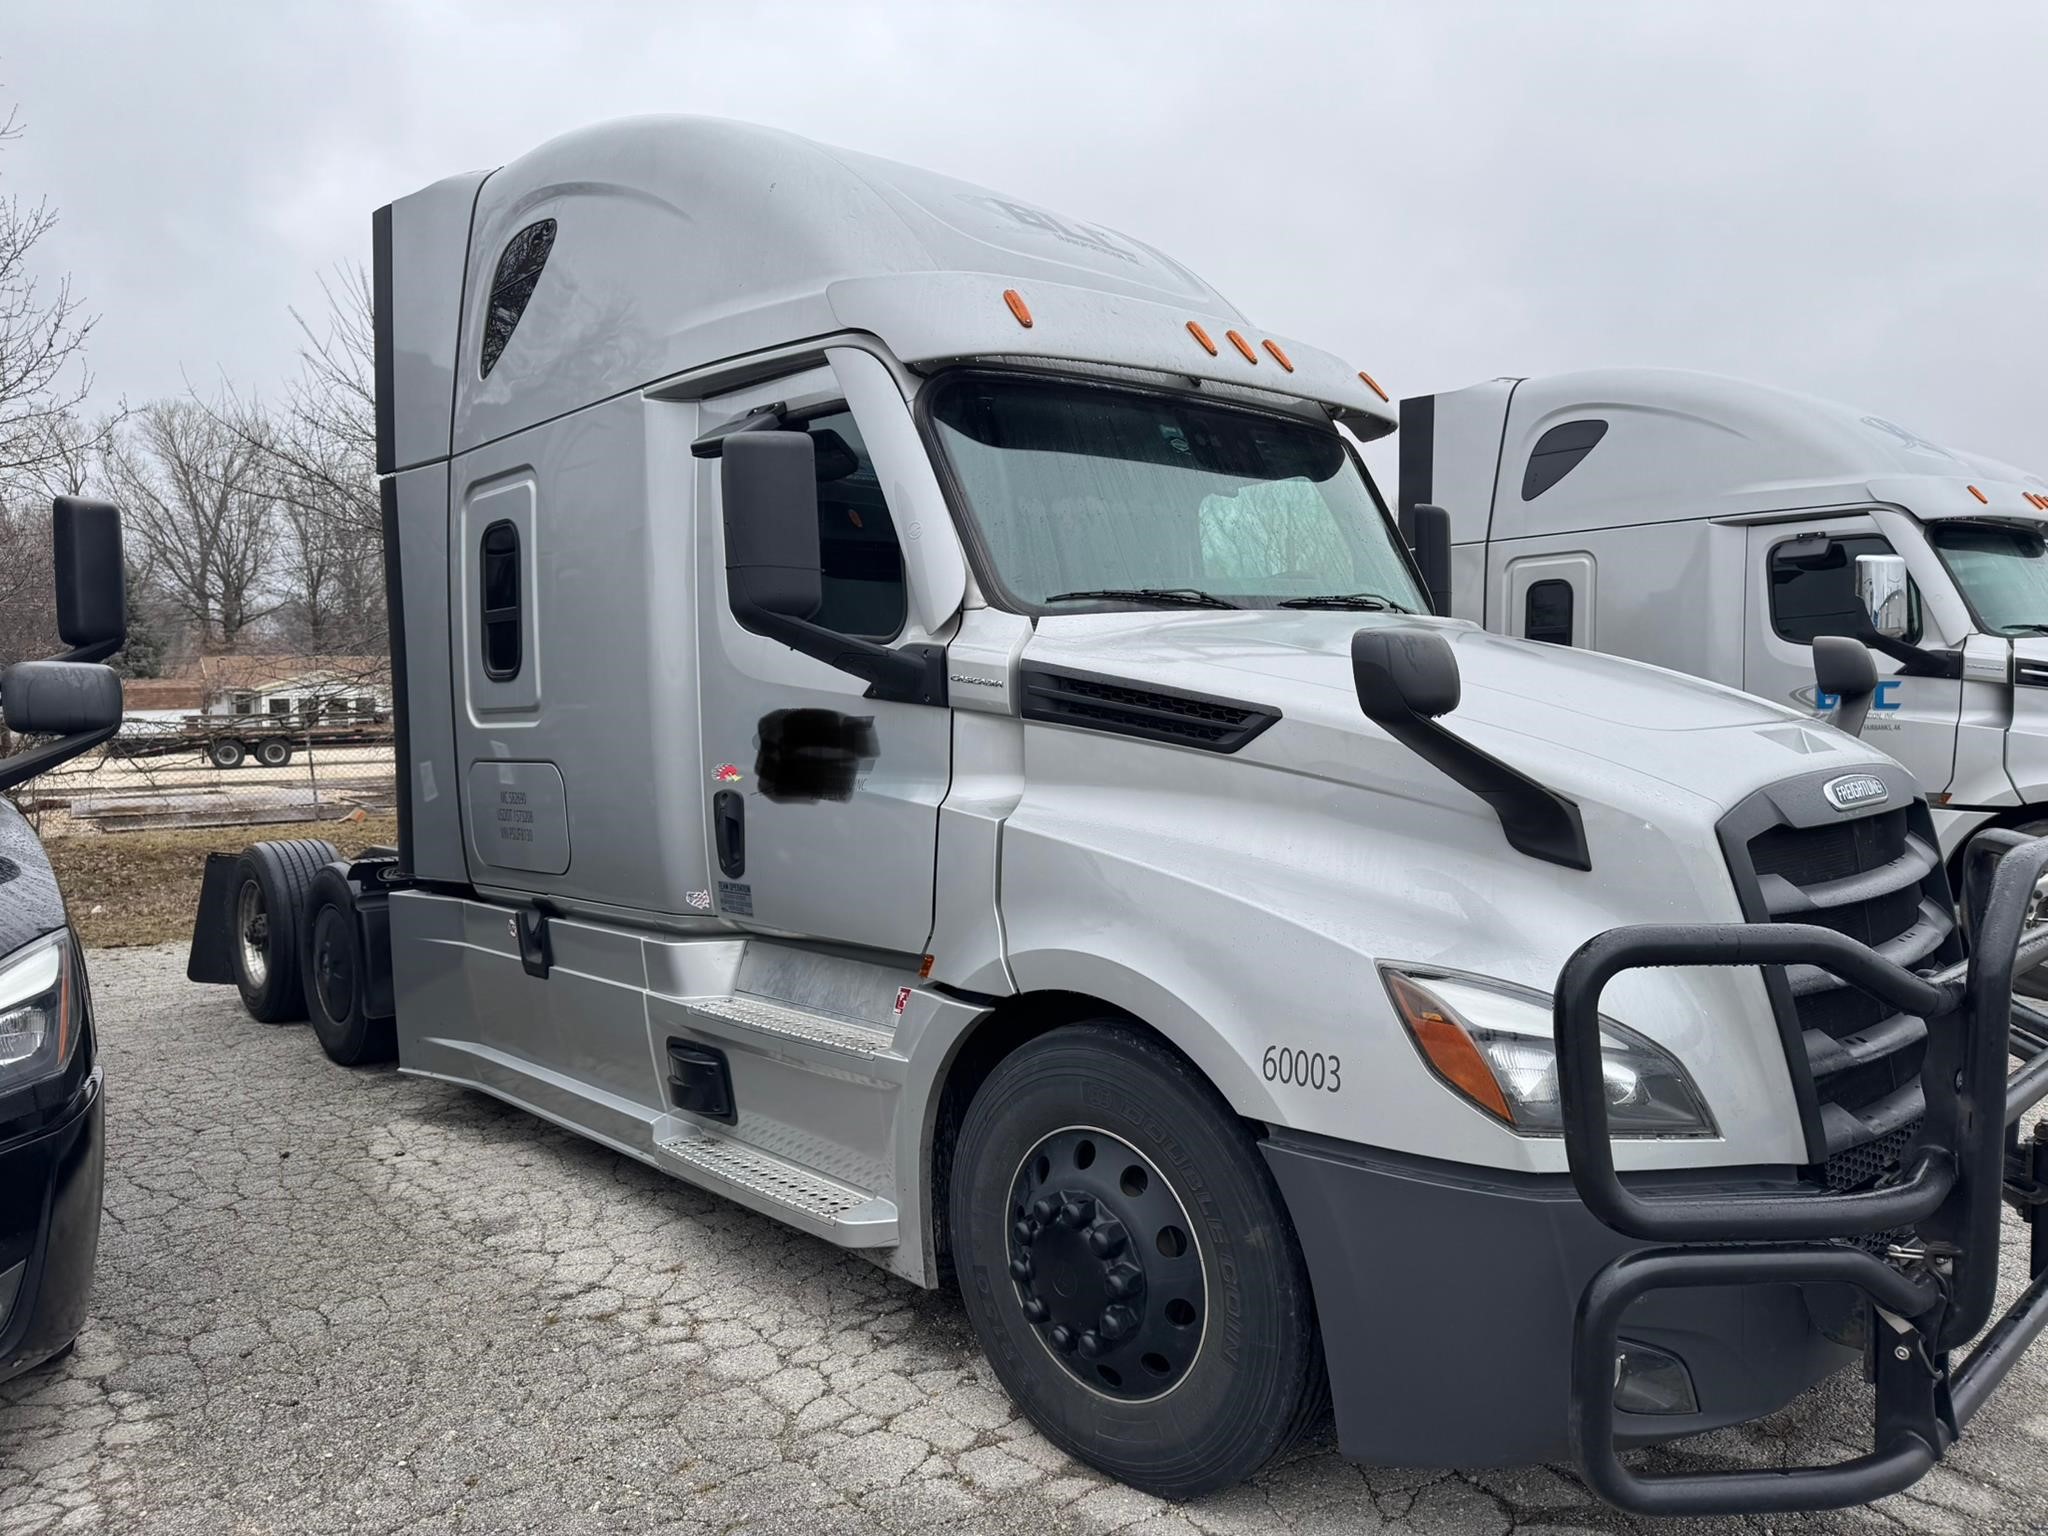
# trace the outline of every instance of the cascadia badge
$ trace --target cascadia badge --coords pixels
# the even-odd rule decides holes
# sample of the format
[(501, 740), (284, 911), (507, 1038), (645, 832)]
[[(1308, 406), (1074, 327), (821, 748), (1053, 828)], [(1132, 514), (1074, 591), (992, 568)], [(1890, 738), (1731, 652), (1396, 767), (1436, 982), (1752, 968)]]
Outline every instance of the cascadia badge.
[(1823, 796), (1837, 811), (1848, 811), (1886, 802), (1889, 797), (1889, 788), (1883, 780), (1873, 775), (1857, 774), (1834, 779), (1823, 787)]

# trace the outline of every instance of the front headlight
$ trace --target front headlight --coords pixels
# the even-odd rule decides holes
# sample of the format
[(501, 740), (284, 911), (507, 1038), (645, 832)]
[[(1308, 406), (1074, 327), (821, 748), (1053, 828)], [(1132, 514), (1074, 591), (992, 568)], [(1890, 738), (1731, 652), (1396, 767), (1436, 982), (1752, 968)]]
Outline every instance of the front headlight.
[[(1446, 972), (1382, 967), (1382, 976), (1395, 1008), (1431, 1069), (1464, 1098), (1522, 1135), (1561, 1135), (1562, 1120), (1550, 997), (1493, 979)], [(1604, 1015), (1601, 1019), (1605, 1087), (1611, 1132), (1636, 1137), (1698, 1137), (1718, 1134), (1712, 1118), (1688, 1074), (1665, 1050)]]
[(68, 1064), (77, 1039), (77, 998), (68, 935), (61, 929), (0, 959), (0, 1090), (13, 1089), (60, 1071)]

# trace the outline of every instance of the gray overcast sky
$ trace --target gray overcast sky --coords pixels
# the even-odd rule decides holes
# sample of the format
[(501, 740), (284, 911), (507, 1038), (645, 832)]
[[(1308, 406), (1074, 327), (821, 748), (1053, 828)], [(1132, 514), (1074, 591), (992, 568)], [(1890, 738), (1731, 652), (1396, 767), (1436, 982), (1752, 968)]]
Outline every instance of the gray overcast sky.
[(1849, 400), (1955, 445), (2048, 470), (2048, 4), (1441, 4), (1129, 4), (577, 3), (131, 4), (6, 0), (0, 28), (0, 102), (18, 102), (28, 133), (0, 157), (0, 190), (51, 197), (64, 221), (38, 255), (69, 271), (101, 322), (91, 349), (101, 397), (138, 400), (227, 377), (242, 389), (273, 390), (294, 364), (289, 306), (318, 309), (320, 272), (367, 255), (371, 208), (456, 169), (501, 163), (557, 131), (607, 116), (662, 109), (744, 118), (946, 171), (1128, 232), (1174, 253), (1271, 328), (1333, 348), (1405, 394), (1491, 377), (1622, 362), (1701, 367)]

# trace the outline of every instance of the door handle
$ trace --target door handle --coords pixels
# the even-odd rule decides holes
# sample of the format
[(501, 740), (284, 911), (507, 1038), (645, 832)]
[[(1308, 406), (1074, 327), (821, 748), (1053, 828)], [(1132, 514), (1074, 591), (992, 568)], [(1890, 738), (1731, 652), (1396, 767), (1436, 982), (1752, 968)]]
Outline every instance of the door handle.
[(716, 792), (713, 802), (716, 849), (720, 871), (729, 879), (737, 879), (743, 876), (745, 868), (744, 798), (738, 790), (727, 789)]

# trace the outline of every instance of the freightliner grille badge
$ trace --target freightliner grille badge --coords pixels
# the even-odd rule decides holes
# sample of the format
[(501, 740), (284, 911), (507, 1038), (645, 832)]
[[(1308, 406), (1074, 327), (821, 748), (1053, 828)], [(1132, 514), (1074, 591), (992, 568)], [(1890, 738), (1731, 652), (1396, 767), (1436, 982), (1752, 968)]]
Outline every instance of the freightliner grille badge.
[(1889, 789), (1883, 780), (1873, 775), (1860, 774), (1836, 778), (1823, 787), (1823, 796), (1836, 810), (1845, 812), (1885, 803), (1889, 798)]

